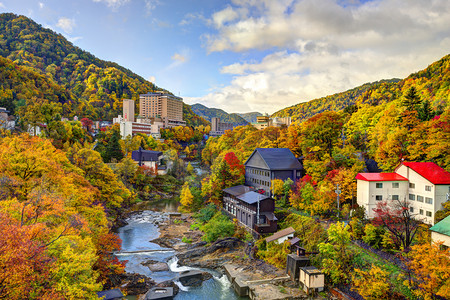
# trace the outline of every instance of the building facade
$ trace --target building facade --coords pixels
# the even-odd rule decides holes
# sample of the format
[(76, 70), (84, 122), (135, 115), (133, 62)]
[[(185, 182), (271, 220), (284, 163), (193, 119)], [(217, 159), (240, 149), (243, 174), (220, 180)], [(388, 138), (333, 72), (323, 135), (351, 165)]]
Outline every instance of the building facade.
[(273, 198), (255, 192), (248, 186), (240, 185), (232, 187), (223, 190), (223, 211), (230, 216), (237, 219), (241, 224), (251, 229), (260, 234), (269, 233), (274, 233), (277, 229), (277, 219), (274, 214), (275, 203)]
[(266, 196), (272, 196), (271, 181), (277, 179), (285, 180), (289, 178), (294, 182), (303, 176), (303, 166), (288, 148), (256, 148), (244, 164), (245, 166), (245, 184), (263, 192)]
[(133, 100), (127, 99), (123, 99), (123, 120), (125, 121), (134, 122), (135, 120), (135, 101)]
[(167, 127), (180, 126), (185, 126), (186, 122), (183, 119), (183, 99), (179, 97), (167, 93), (161, 92), (142, 94), (140, 96), (139, 114), (141, 117), (152, 118), (162, 118), (167, 125)]
[(379, 201), (407, 200), (409, 204), (409, 210), (417, 219), (427, 224), (434, 225), (434, 219), (436, 211), (444, 209), (442, 204), (449, 200), (450, 190), (450, 173), (431, 162), (403, 162), (396, 168), (394, 173), (360, 173), (356, 176), (357, 182), (357, 201), (359, 205), (366, 208), (366, 212), (369, 218), (373, 218), (374, 214), (373, 210)]
[(291, 118), (289, 117), (279, 117), (271, 118), (268, 116), (258, 116), (257, 118), (257, 122), (252, 124), (256, 129), (261, 130), (265, 129), (269, 127), (277, 127), (290, 126), (291, 124)]
[(218, 136), (223, 135), (226, 130), (233, 130), (234, 127), (232, 123), (229, 123), (221, 122), (220, 118), (214, 117), (212, 118), (211, 119), (211, 129), (209, 135), (212, 136)]

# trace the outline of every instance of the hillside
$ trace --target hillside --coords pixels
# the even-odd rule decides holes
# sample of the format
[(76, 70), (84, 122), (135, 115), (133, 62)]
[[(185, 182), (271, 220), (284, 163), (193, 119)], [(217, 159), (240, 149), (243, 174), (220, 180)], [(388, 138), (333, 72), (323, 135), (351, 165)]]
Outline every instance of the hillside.
[(188, 123), (185, 125), (195, 127), (201, 125), (206, 126), (210, 125), (210, 122), (201, 116), (200, 116), (194, 112), (192, 108), (188, 105), (184, 103), (183, 106), (183, 119)]
[(358, 98), (369, 90), (375, 89), (386, 84), (387, 86), (394, 85), (401, 80), (399, 79), (392, 79), (390, 80), (384, 80), (371, 83), (367, 83), (363, 85), (344, 92), (338, 93), (306, 102), (304, 102), (285, 108), (274, 113), (271, 117), (285, 117), (290, 116), (293, 121), (301, 122), (315, 115), (325, 111), (338, 111), (355, 104)]
[(237, 113), (237, 115), (238, 115), (244, 119), (248, 122), (251, 123), (255, 123), (257, 121), (257, 117), (262, 115), (262, 113), (256, 112), (250, 112), (248, 113)]
[[(0, 84), (0, 106), (6, 106), (13, 114), (20, 106), (25, 104), (25, 100), (35, 96), (37, 100), (47, 99), (65, 104), (64, 116), (71, 117), (75, 115), (84, 116), (97, 120), (102, 119), (109, 120), (121, 113), (122, 108), (121, 99), (126, 98), (137, 100), (141, 94), (161, 89), (138, 75), (116, 63), (102, 60), (89, 53), (75, 46), (61, 35), (43, 27), (25, 16), (19, 16), (9, 13), (0, 14), (0, 55), (6, 59), (1, 60), (2, 65), (8, 65), (8, 69), (0, 68), (0, 77), (4, 79)], [(25, 78), (25, 84), (20, 83)], [(193, 116), (188, 112), (187, 116)]]
[(214, 117), (220, 118), (222, 122), (231, 123), (237, 125), (244, 125), (248, 124), (248, 122), (237, 114), (233, 113), (229, 114), (221, 109), (213, 108), (209, 108), (201, 104), (195, 104), (191, 106), (193, 112), (209, 121)]

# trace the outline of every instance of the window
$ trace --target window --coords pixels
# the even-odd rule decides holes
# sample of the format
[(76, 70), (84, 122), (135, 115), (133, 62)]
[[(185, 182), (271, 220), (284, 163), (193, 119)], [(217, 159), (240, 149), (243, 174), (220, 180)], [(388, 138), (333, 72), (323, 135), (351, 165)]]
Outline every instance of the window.
[(421, 215), (423, 215), (423, 210), (421, 208), (419, 211), (420, 216)]
[(414, 189), (415, 188), (415, 184), (413, 183), (409, 183), (409, 188)]
[(419, 202), (423, 202), (423, 196), (417, 195), (417, 201)]
[(425, 191), (431, 191), (431, 186), (425, 185)]
[(392, 200), (399, 200), (399, 195), (392, 195)]
[(409, 200), (410, 200), (414, 201), (415, 199), (415, 195), (413, 194), (409, 194)]
[(430, 211), (426, 211), (426, 216), (428, 217), (432, 217), (432, 212)]
[(414, 208), (412, 207), (410, 207), (410, 212), (413, 213), (414, 212)]
[(392, 184), (392, 188), (399, 188), (399, 183), (397, 182), (393, 182)]
[(376, 195), (376, 199), (377, 201), (381, 201), (382, 199), (382, 195)]
[(425, 197), (425, 203), (429, 204), (433, 204), (433, 199), (428, 197)]
[(376, 183), (376, 188), (383, 188), (383, 183)]

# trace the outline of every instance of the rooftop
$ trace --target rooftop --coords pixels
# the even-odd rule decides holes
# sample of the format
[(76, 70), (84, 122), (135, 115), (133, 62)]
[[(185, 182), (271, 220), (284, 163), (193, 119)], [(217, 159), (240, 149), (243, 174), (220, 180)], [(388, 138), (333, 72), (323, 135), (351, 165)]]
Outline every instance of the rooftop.
[(265, 200), (266, 199), (271, 197), (252, 191), (248, 191), (250, 192), (247, 192), (236, 197), (240, 200), (249, 204), (253, 204), (259, 201)]
[(283, 237), (287, 236), (287, 235), (295, 233), (295, 229), (291, 228), (293, 227), (288, 227), (288, 228), (281, 230), (273, 234), (273, 235), (266, 238), (266, 242), (268, 243), (276, 240)]
[(358, 173), (356, 177), (355, 178), (360, 180), (369, 181), (408, 181), (408, 179), (396, 173)]
[(132, 159), (135, 161), (158, 161), (159, 157), (162, 156), (163, 153), (161, 151), (143, 150), (140, 148), (139, 150), (133, 151), (132, 152)]
[(432, 231), (445, 235), (450, 236), (450, 216), (447, 216), (447, 217), (440, 221), (430, 228), (430, 231)]
[(402, 162), (402, 164), (410, 168), (434, 184), (450, 184), (450, 172), (445, 171), (444, 169), (440, 167), (436, 164), (432, 162)]
[(302, 169), (302, 165), (299, 161), (288, 148), (256, 148), (244, 164), (247, 165), (247, 164), (255, 153), (259, 153), (259, 154), (264, 161), (271, 170), (287, 170), (298, 169), (296, 170)]
[(237, 185), (239, 186), (234, 186), (223, 190), (223, 192), (225, 192), (234, 196), (239, 196), (250, 191), (251, 191), (251, 187), (243, 185)]

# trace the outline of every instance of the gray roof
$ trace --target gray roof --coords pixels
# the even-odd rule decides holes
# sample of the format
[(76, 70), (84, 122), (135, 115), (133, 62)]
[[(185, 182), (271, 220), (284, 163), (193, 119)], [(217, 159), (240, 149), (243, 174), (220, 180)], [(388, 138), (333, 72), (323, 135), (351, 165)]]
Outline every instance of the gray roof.
[(270, 236), (265, 239), (267, 243), (274, 241), (278, 239), (294, 233), (295, 233), (295, 229), (291, 228), (293, 227), (288, 227), (288, 228), (281, 230), (275, 233), (271, 236)]
[(98, 292), (97, 291), (97, 296), (103, 300), (109, 300), (122, 299), (124, 296), (120, 290), (118, 289), (111, 289), (113, 290), (109, 290)]
[(141, 162), (150, 161), (158, 161), (159, 157), (162, 156), (163, 153), (160, 151), (144, 150), (140, 149), (136, 151), (132, 151), (132, 159), (135, 161), (143, 161)]
[(237, 185), (239, 186), (234, 186), (223, 190), (223, 192), (225, 192), (234, 196), (239, 196), (245, 193), (250, 191), (251, 189), (251, 187), (243, 185)]
[(303, 168), (301, 163), (299, 161), (288, 148), (256, 148), (250, 156), (245, 163), (246, 164), (256, 152), (258, 152), (269, 168), (271, 170), (299, 170)]
[(266, 199), (271, 197), (257, 193), (253, 191), (249, 191), (251, 192), (244, 193), (237, 197), (240, 200), (245, 202), (249, 204), (253, 204), (259, 201), (265, 200)]

